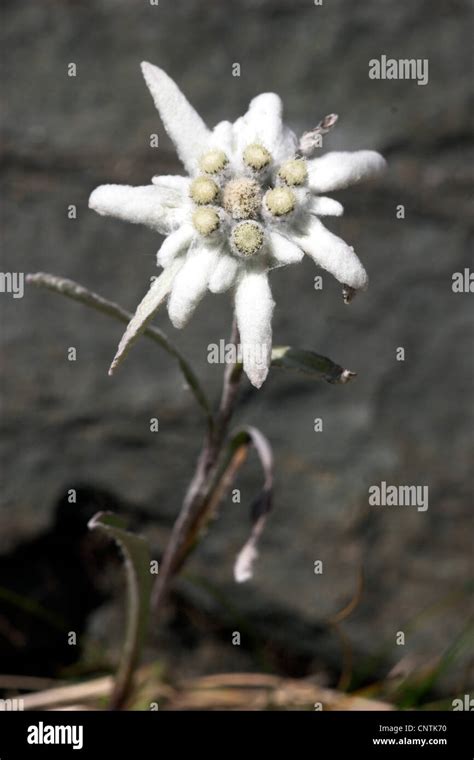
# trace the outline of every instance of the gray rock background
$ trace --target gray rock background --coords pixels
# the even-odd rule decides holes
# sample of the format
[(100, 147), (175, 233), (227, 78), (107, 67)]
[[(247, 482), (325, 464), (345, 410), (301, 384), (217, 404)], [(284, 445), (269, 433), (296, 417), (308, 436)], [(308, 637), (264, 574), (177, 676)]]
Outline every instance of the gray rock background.
[[(98, 217), (86, 207), (90, 191), (104, 181), (145, 184), (152, 174), (181, 171), (140, 74), (139, 62), (146, 59), (168, 70), (209, 124), (239, 116), (253, 95), (271, 89), (283, 96), (288, 124), (302, 132), (330, 112), (340, 113), (339, 125), (325, 140), (325, 149), (378, 149), (387, 157), (390, 169), (382, 180), (337, 194), (347, 210), (343, 219), (329, 222), (332, 229), (355, 246), (371, 276), (371, 289), (346, 308), (337, 283), (325, 275), (323, 292), (313, 290), (313, 263), (274, 272), (274, 343), (311, 348), (358, 372), (357, 382), (338, 388), (274, 370), (260, 393), (245, 387), (237, 419), (261, 427), (274, 447), (277, 469), (276, 506), (265, 533), (255, 579), (243, 588), (232, 584), (232, 563), (248, 529), (246, 508), (261, 483), (258, 467), (252, 459), (238, 481), (243, 504), (228, 503), (191, 562), (188, 579), (178, 584), (184, 599), (218, 619), (229, 615), (230, 631), (259, 620), (258, 647), (278, 638), (289, 653), (304, 650), (319, 666), (338, 668), (339, 644), (327, 621), (352, 598), (361, 566), (366, 579), (360, 604), (344, 625), (358, 667), (381, 652), (383, 673), (405, 656), (422, 665), (444, 654), (465, 631), (471, 589), (472, 347), (472, 294), (453, 294), (451, 276), (471, 264), (469, 198), (473, 149), (470, 116), (469, 2), (325, 0), (320, 7), (308, 0), (160, 1), (158, 8), (143, 0), (26, 0), (5, 3), (3, 31), (4, 81), (2, 271), (47, 271), (70, 277), (133, 310), (155, 270), (156, 235), (140, 227)], [(50, 293), (29, 289), (22, 300), (0, 293), (2, 324), (2, 494), (0, 548), (5, 554), (49, 527), (55, 499), (75, 482), (97, 485), (156, 514), (156, 526), (147, 529), (157, 552), (179, 507), (203, 433), (203, 422), (174, 362), (143, 339), (113, 380), (106, 373), (122, 330), (118, 323)], [(164, 313), (156, 320), (191, 359), (214, 400), (219, 392), (220, 368), (206, 363), (207, 345), (226, 337), (232, 314), (227, 296), (208, 296), (185, 332), (174, 331)], [(162, 641), (183, 672), (209, 672), (252, 664), (227, 640), (213, 646), (204, 632), (191, 651), (169, 631)], [(383, 54), (397, 58), (428, 58), (430, 80), (424, 88), (411, 81), (375, 81), (368, 79), (368, 61)], [(368, 506), (368, 487), (380, 483), (429, 485), (429, 510)], [(449, 696), (469, 687), (469, 655), (463, 647), (441, 681), (440, 690)], [(107, 641), (110, 630), (106, 611), (91, 624), (92, 635)], [(313, 418), (323, 417), (324, 433), (313, 433)], [(395, 646), (396, 631), (406, 631), (406, 647)], [(67, 219), (67, 204), (77, 204), (78, 219)], [(160, 135), (160, 149), (148, 147), (151, 132)], [(315, 559), (324, 560), (323, 576), (312, 573)], [(160, 419), (160, 432), (149, 433), (149, 419)], [(77, 63), (77, 78), (66, 76), (69, 62)], [(69, 346), (77, 348), (77, 362), (66, 360)], [(405, 205), (406, 219), (396, 219), (396, 205)], [(398, 346), (405, 347), (405, 362), (395, 361)], [(233, 62), (241, 63), (241, 78), (232, 77)], [(315, 632), (303, 645), (302, 629)]]

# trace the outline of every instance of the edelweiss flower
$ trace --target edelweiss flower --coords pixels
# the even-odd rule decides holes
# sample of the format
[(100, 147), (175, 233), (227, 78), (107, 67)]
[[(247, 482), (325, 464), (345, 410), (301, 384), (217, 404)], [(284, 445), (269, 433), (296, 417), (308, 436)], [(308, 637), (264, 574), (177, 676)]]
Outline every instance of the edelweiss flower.
[[(293, 132), (282, 123), (282, 102), (276, 94), (266, 93), (253, 98), (246, 114), (234, 123), (222, 121), (211, 132), (166, 72), (148, 63), (142, 63), (142, 71), (165, 127), (189, 176), (153, 176), (152, 184), (144, 186), (102, 185), (92, 193), (89, 204), (96, 212), (136, 223), (142, 223), (167, 236), (156, 256), (162, 270), (139, 305), (122, 338), (109, 372), (113, 372), (160, 306), (168, 298), (168, 313), (174, 326), (182, 329), (208, 289), (215, 294), (233, 288), (236, 319), (238, 324), (244, 369), (253, 385), (259, 388), (266, 378), (271, 358), (272, 336), (271, 321), (274, 305), (267, 274), (272, 268), (300, 261), (305, 253), (342, 283), (345, 301), (349, 301), (355, 291), (367, 287), (368, 276), (352, 247), (326, 229), (318, 217), (343, 214), (341, 203), (319, 194), (343, 188), (381, 170), (386, 162), (374, 151), (333, 152), (311, 160), (315, 131), (306, 133), (299, 143)], [(338, 117), (328, 117), (329, 126)]]

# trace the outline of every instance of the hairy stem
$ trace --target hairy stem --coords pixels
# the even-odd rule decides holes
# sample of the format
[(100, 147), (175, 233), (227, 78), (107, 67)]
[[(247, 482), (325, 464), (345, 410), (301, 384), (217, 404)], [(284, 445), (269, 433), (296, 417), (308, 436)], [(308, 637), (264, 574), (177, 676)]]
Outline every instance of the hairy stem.
[[(186, 493), (181, 510), (175, 522), (160, 567), (160, 571), (152, 595), (152, 611), (156, 620), (161, 612), (171, 579), (181, 567), (195, 536), (196, 529), (207, 510), (214, 490), (211, 486), (215, 479), (219, 459), (233, 413), (236, 405), (242, 369), (239, 363), (229, 363), (225, 368), (220, 405), (214, 424), (208, 431), (199, 456), (194, 475)], [(234, 318), (230, 341), (237, 347), (239, 339), (238, 329)]]

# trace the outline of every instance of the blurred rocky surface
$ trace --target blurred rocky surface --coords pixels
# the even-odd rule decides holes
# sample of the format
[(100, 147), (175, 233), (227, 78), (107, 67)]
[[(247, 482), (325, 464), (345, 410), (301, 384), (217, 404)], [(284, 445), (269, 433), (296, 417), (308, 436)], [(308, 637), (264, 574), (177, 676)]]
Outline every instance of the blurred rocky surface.
[[(472, 452), (472, 294), (451, 292), (452, 273), (469, 266), (472, 223), (469, 192), (473, 152), (470, 109), (469, 3), (385, 0), (313, 2), (162, 0), (154, 7), (144, 0), (47, 0), (4, 3), (3, 228), (2, 271), (48, 271), (70, 277), (132, 310), (147, 288), (159, 242), (151, 231), (96, 216), (87, 209), (88, 194), (99, 182), (146, 183), (153, 173), (181, 172), (140, 74), (139, 64), (144, 58), (163, 67), (174, 77), (209, 124), (237, 117), (256, 93), (275, 89), (284, 99), (287, 122), (302, 132), (330, 111), (341, 114), (337, 128), (326, 138), (325, 149), (378, 148), (390, 162), (384, 179), (337, 194), (347, 209), (343, 219), (329, 222), (332, 229), (355, 245), (371, 276), (371, 288), (345, 307), (337, 283), (325, 275), (323, 292), (313, 290), (313, 262), (274, 272), (272, 282), (276, 302), (274, 341), (313, 349), (358, 372), (357, 381), (341, 388), (274, 370), (261, 392), (245, 389), (237, 417), (262, 429), (273, 444), (277, 468), (277, 501), (264, 538), (254, 580), (242, 587), (232, 584), (232, 564), (248, 528), (247, 508), (260, 484), (259, 467), (252, 461), (239, 479), (243, 504), (227, 502), (190, 566), (190, 574), (207, 582), (214, 593), (201, 591), (197, 603), (217, 617), (231, 606), (235, 620), (277, 619), (276, 611), (285, 611), (284, 637), (288, 651), (300, 649), (301, 625), (322, 626), (353, 597), (361, 566), (365, 577), (361, 603), (343, 626), (359, 657), (382, 653), (387, 666), (409, 653), (428, 659), (442, 655), (464, 631), (469, 600)], [(0, 294), (2, 325), (2, 493), (0, 550), (6, 553), (41, 534), (52, 523), (55, 500), (73, 481), (96, 485), (155, 512), (160, 524), (171, 525), (193, 467), (204, 425), (175, 364), (148, 341), (140, 342), (113, 380), (106, 371), (121, 333), (121, 325), (53, 294), (28, 289), (23, 300)], [(208, 296), (185, 332), (173, 331), (164, 313), (156, 320), (188, 355), (215, 400), (219, 391), (220, 368), (206, 363), (207, 345), (225, 338), (232, 314), (227, 296)], [(427, 87), (412, 81), (376, 81), (368, 79), (368, 60), (383, 54), (398, 58), (429, 58), (430, 78)], [(381, 481), (429, 486), (429, 510), (368, 506), (368, 487)], [(180, 648), (184, 670), (218, 670), (222, 660), (208, 651), (199, 667)], [(467, 688), (462, 673), (467, 658), (463, 656), (444, 676), (446, 689)], [(314, 633), (314, 658), (331, 649)], [(193, 599), (199, 584), (184, 582), (182, 593)], [(397, 631), (406, 631), (405, 648), (394, 645)], [(150, 133), (159, 133), (160, 149), (149, 148)], [(78, 219), (67, 219), (67, 205), (77, 204)], [(160, 433), (150, 433), (150, 417), (159, 417)], [(325, 573), (315, 576), (312, 563), (323, 559)], [(259, 633), (259, 646), (271, 637), (271, 625)], [(324, 432), (313, 432), (314, 417), (323, 418)], [(77, 78), (66, 76), (69, 62), (77, 63)], [(227, 659), (242, 664), (229, 641)], [(241, 63), (241, 78), (231, 76), (233, 62)], [(396, 348), (405, 347), (405, 362), (396, 362)], [(67, 361), (67, 348), (77, 349), (77, 362)], [(405, 219), (396, 219), (396, 205), (405, 205)]]

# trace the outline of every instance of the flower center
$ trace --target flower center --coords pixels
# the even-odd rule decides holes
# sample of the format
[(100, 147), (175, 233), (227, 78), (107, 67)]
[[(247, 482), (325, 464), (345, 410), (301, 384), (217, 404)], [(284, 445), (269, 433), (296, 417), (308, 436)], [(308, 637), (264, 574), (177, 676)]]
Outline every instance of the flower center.
[(189, 195), (194, 204), (192, 223), (196, 231), (205, 238), (218, 230), (229, 239), (230, 249), (235, 256), (245, 259), (265, 252), (265, 225), (275, 226), (289, 221), (299, 202), (299, 192), (297, 188), (307, 182), (308, 174), (306, 160), (292, 156), (275, 168), (277, 183), (272, 168), (274, 164), (273, 157), (264, 145), (256, 142), (247, 145), (240, 156), (245, 167), (242, 175), (232, 176), (230, 159), (221, 148), (211, 148), (199, 157), (199, 166), (202, 173), (193, 179), (190, 186)]
[(213, 174), (217, 174), (225, 168), (229, 161), (224, 151), (217, 149), (213, 149), (204, 154), (199, 161), (199, 166), (204, 173)]
[(229, 181), (224, 189), (223, 196), (223, 204), (226, 211), (235, 219), (247, 219), (256, 216), (260, 209), (261, 201), (261, 189), (259, 184), (253, 179), (241, 178)]
[(192, 219), (194, 227), (201, 235), (206, 236), (217, 230), (220, 224), (220, 217), (218, 212), (215, 208), (209, 207), (202, 207), (196, 209), (193, 214)]
[(271, 214), (278, 217), (287, 215), (294, 210), (296, 203), (296, 198), (294, 193), (287, 187), (279, 187), (268, 190), (264, 199), (266, 207)]
[(219, 192), (219, 187), (211, 178), (203, 176), (198, 176), (192, 183), (190, 189), (190, 196), (195, 203), (200, 205), (212, 203), (217, 199)]
[(272, 158), (270, 153), (263, 145), (256, 143), (247, 146), (243, 153), (243, 159), (245, 164), (252, 169), (256, 171), (259, 171), (266, 167), (270, 164)]
[(231, 239), (239, 255), (243, 257), (250, 257), (257, 253), (262, 247), (264, 239), (264, 233), (261, 225), (253, 221), (245, 221), (236, 225), (233, 229), (231, 235)]
[(307, 178), (307, 167), (304, 159), (293, 159), (295, 160), (290, 160), (283, 163), (278, 172), (279, 178), (288, 185), (295, 186), (304, 184)]

